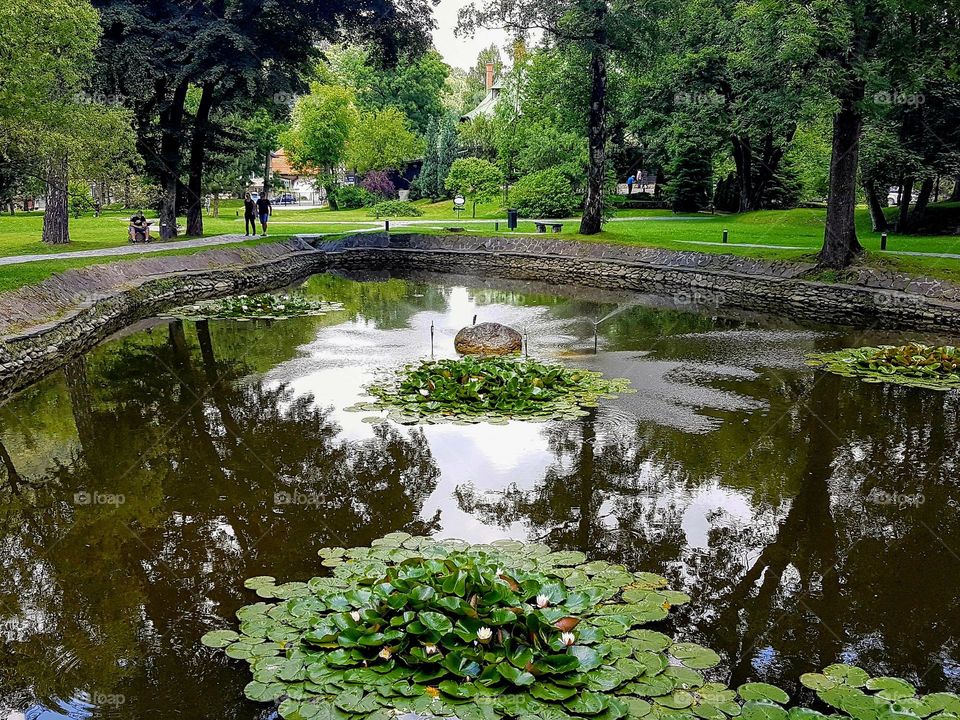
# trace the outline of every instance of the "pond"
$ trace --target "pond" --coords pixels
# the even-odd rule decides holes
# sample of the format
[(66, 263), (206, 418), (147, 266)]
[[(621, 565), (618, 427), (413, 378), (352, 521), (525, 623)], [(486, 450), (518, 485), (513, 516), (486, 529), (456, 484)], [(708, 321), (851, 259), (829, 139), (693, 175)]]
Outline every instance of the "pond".
[[(329, 315), (270, 322), (149, 322), (113, 339), (0, 406), (0, 710), (25, 712), (28, 717), (255, 718), (265, 710), (243, 698), (247, 667), (200, 646), (203, 632), (233, 624), (233, 612), (256, 598), (241, 585), (246, 577), (269, 574), (281, 580), (304, 580), (319, 572), (318, 548), (359, 546), (396, 529), (479, 542), (506, 537), (537, 541), (664, 575), (694, 600), (672, 618), (666, 631), (720, 651), (725, 681), (765, 680), (796, 693), (798, 675), (840, 660), (913, 681), (922, 691), (960, 690), (960, 394), (863, 383), (806, 368), (804, 354), (867, 344), (938, 338), (797, 325), (782, 319), (721, 311), (706, 297), (653, 298), (458, 277), (353, 280), (325, 275), (309, 278), (299, 290), (345, 306)], [(587, 418), (539, 423), (413, 426), (366, 423), (363, 413), (344, 412), (381, 371), (429, 356), (432, 325), (437, 357), (453, 356), (453, 334), (475, 318), (509, 324), (527, 333), (530, 354), (628, 378), (637, 392), (606, 401)], [(594, 321), (600, 318), (598, 352), (594, 354)]]

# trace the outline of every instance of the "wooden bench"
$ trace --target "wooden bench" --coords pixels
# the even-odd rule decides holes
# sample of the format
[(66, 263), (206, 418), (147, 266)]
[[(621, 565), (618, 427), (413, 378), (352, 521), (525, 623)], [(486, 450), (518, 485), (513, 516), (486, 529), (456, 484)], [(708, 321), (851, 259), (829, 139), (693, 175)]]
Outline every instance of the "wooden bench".
[(562, 231), (563, 223), (535, 222), (537, 233), (546, 233), (548, 225), (551, 228), (553, 233), (559, 233)]

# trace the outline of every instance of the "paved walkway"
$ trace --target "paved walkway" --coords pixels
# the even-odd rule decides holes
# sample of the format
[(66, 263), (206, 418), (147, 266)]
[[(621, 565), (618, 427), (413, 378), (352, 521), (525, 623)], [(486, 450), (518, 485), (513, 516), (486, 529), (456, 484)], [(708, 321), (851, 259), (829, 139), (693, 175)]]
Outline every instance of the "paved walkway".
[(238, 235), (225, 235), (179, 241), (161, 242), (155, 242), (143, 244), (133, 244), (108, 248), (39, 254), (0, 257), (0, 266), (51, 260), (82, 258), (139, 255), (173, 250), (195, 248), (228, 244), (242, 242), (252, 238)]
[[(697, 245), (716, 246), (741, 247), (771, 249), (785, 249), (815, 251), (817, 248), (809, 246), (795, 246), (751, 243), (731, 243), (725, 244), (721, 242), (709, 241), (677, 240), (678, 243)], [(887, 250), (878, 251), (886, 254), (917, 257), (955, 259), (960, 260), (960, 254), (948, 253), (907, 251)]]

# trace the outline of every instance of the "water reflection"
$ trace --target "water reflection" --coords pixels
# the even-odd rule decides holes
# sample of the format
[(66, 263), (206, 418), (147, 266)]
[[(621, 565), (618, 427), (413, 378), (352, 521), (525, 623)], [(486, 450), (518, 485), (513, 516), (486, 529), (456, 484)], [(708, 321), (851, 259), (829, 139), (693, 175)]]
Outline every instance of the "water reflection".
[[(98, 348), (0, 408), (0, 708), (131, 718), (180, 714), (254, 718), (260, 709), (241, 698), (246, 676), (236, 665), (202, 650), (196, 640), (250, 599), (241, 580), (260, 573), (300, 579), (317, 573), (316, 549), (326, 544), (358, 545), (396, 529), (481, 540), (524, 536), (667, 575), (695, 601), (672, 620), (673, 631), (722, 651), (732, 683), (758, 678), (793, 686), (800, 673), (843, 658), (878, 673), (902, 675), (931, 690), (957, 687), (956, 641), (960, 636), (960, 525), (957, 518), (958, 396), (866, 385), (807, 370), (803, 353), (888, 337), (793, 327), (776, 319), (690, 312), (659, 300), (612, 315), (601, 328), (601, 353), (592, 357), (592, 319), (611, 313), (623, 299), (615, 294), (568, 290), (559, 295), (539, 286), (399, 280), (363, 283), (319, 275), (303, 291), (345, 303), (342, 313), (275, 323), (161, 323)], [(531, 329), (535, 352), (630, 378), (639, 393), (610, 402), (580, 422), (411, 428), (364, 424), (360, 415), (343, 412), (379, 368), (422, 358), (431, 322), (438, 328), (438, 354), (451, 355), (452, 335), (475, 314)]]

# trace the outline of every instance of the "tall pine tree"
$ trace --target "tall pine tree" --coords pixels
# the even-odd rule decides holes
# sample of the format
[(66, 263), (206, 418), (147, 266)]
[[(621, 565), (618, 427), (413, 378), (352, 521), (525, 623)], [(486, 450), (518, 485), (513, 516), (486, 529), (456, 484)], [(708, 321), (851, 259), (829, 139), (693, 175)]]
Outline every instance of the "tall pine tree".
[(444, 185), (447, 176), (458, 152), (458, 139), (455, 121), (453, 117), (449, 115), (443, 119), (440, 128), (437, 152), (437, 198), (448, 195)]

